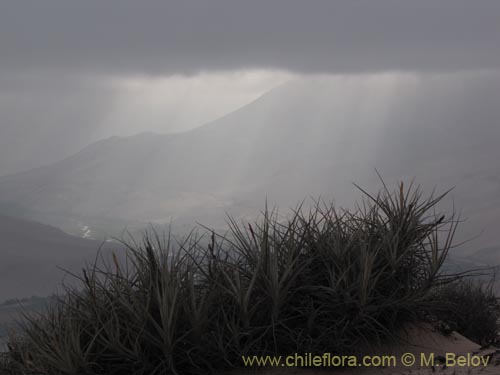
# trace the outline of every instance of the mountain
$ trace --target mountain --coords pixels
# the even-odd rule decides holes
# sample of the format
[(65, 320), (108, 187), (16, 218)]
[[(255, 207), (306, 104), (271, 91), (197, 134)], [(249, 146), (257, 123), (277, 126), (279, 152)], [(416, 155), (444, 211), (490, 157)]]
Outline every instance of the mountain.
[[(0, 211), (32, 218), (62, 227), (71, 221), (82, 222), (96, 231), (98, 221), (109, 223), (146, 222), (168, 222), (179, 217), (192, 217), (211, 226), (215, 217), (223, 220), (225, 210), (240, 215), (261, 209), (266, 199), (271, 206), (289, 207), (310, 196), (334, 197), (341, 205), (349, 205), (361, 195), (351, 184), (355, 182), (371, 190), (380, 187), (375, 168), (391, 183), (401, 179), (409, 180), (413, 178), (429, 192), (435, 187), (440, 191), (454, 187), (453, 195), (456, 205), (468, 219), (460, 233), (463, 239), (483, 233), (471, 246), (498, 246), (496, 226), (500, 218), (500, 166), (495, 165), (500, 156), (500, 106), (496, 103), (500, 92), (500, 76), (487, 73), (480, 75), (428, 75), (418, 79), (410, 75), (393, 75), (338, 77), (319, 77), (291, 82), (277, 88), (242, 108), (214, 122), (184, 133), (164, 135), (145, 133), (130, 137), (114, 137), (100, 141), (57, 163), (23, 173), (0, 178)], [(449, 199), (444, 207), (449, 208), (453, 205)]]
[(26, 297), (34, 295), (43, 296), (53, 293), (65, 275), (63, 269), (78, 273), (86, 261), (93, 261), (101, 245), (99, 241), (79, 238), (66, 234), (61, 230), (50, 226), (27, 220), (9, 217), (0, 215), (0, 302), (10, 298)]

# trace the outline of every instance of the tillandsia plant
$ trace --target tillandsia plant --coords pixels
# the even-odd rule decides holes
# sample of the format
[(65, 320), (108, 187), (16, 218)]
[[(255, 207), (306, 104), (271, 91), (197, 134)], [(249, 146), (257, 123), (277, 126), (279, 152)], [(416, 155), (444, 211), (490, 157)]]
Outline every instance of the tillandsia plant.
[(79, 288), (68, 289), (59, 302), (40, 315), (25, 317), (20, 333), (10, 339), (9, 366), (20, 371), (48, 374), (123, 374), (201, 373), (241, 366), (241, 355), (280, 354), (325, 352), (350, 353), (360, 346), (376, 343), (391, 337), (397, 328), (434, 314), (444, 303), (435, 294), (464, 277), (460, 274), (446, 274), (442, 272), (458, 222), (454, 217), (435, 213), (436, 206), (445, 195), (424, 197), (421, 189), (410, 184), (406, 189), (402, 182), (394, 192), (389, 191), (386, 186), (375, 196), (364, 192), (366, 198), (352, 211), (336, 209), (333, 205), (317, 201), (308, 210), (301, 205), (282, 221), (277, 212), (266, 210), (256, 223), (241, 223), (229, 217), (229, 233), (219, 234), (212, 231), (199, 235), (195, 231), (181, 240), (149, 233), (139, 243), (132, 241), (126, 244), (125, 260), (119, 256), (103, 257), (82, 272)]

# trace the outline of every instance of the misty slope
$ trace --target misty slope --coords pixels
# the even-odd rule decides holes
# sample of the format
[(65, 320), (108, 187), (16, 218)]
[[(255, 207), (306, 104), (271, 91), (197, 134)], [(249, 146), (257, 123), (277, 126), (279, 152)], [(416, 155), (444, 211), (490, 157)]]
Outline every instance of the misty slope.
[(100, 242), (70, 236), (56, 228), (30, 221), (0, 215), (0, 302), (6, 299), (36, 295), (43, 296), (54, 292), (65, 273), (56, 266), (77, 272), (84, 264), (84, 258), (92, 262), (100, 245)]
[(454, 194), (458, 206), (469, 219), (465, 236), (474, 235), (485, 229), (481, 245), (495, 245), (498, 241), (491, 225), (500, 219), (500, 168), (494, 162), (499, 159), (500, 111), (497, 101), (500, 91), (500, 76), (485, 74), (461, 78), (454, 76), (426, 76), (420, 79), (407, 75), (387, 75), (368, 77), (321, 78), (292, 82), (273, 90), (252, 103), (212, 123), (188, 132), (170, 135), (144, 134), (126, 138), (114, 137), (93, 144), (63, 161), (24, 173), (0, 178), (0, 206), (32, 214), (116, 218), (149, 221), (167, 221), (177, 215), (223, 215), (224, 210), (244, 210), (248, 207), (262, 208), (266, 196), (271, 205), (289, 206), (308, 196), (333, 196), (342, 203), (360, 195), (350, 184), (354, 181), (372, 189), (376, 184), (375, 167), (389, 180), (414, 177), (429, 190), (436, 186), (441, 189), (456, 186)]

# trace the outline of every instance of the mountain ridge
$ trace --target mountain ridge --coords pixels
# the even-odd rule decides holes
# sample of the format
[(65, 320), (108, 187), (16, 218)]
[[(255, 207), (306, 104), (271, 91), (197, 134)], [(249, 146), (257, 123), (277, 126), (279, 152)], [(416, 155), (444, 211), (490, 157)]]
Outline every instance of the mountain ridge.
[[(492, 93), (500, 93), (500, 77), (489, 77), (489, 86), (475, 85), (466, 80), (458, 83), (446, 77), (427, 77), (421, 82), (407, 76), (394, 79), (389, 76), (364, 79), (347, 78), (312, 79), (289, 82), (263, 95), (251, 103), (217, 120), (186, 132), (171, 134), (144, 133), (127, 137), (112, 137), (92, 144), (75, 154), (55, 164), (20, 175), (0, 177), (0, 203), (4, 205), (18, 205), (37, 214), (37, 219), (46, 215), (61, 215), (65, 217), (104, 217), (112, 219), (164, 222), (185, 215), (207, 214), (209, 219), (238, 207), (248, 206), (259, 209), (267, 197), (272, 204), (291, 207), (307, 196), (334, 197), (343, 205), (359, 197), (351, 182), (356, 182), (369, 188), (378, 185), (375, 168), (390, 181), (414, 178), (427, 189), (435, 187), (444, 190), (456, 185), (457, 197), (469, 211), (486, 201), (494, 210), (489, 215), (493, 218), (500, 216), (500, 181), (494, 177), (498, 171), (487, 163), (499, 157), (495, 144), (500, 138), (500, 111), (491, 97)], [(490, 223), (479, 222), (468, 234), (474, 234)], [(470, 122), (479, 118), (481, 131), (471, 128)], [(487, 106), (491, 118), (482, 118), (481, 114)], [(480, 176), (473, 172), (482, 168), (485, 172)], [(461, 84), (468, 90), (456, 90)], [(478, 177), (483, 183), (476, 187)]]
[(79, 272), (86, 262), (94, 259), (102, 245), (101, 241), (74, 237), (57, 228), (30, 220), (0, 215), (0, 252), (1, 256), (0, 269), (0, 302), (9, 298), (25, 297), (34, 295), (43, 296), (51, 294), (56, 291), (64, 274), (62, 269)]

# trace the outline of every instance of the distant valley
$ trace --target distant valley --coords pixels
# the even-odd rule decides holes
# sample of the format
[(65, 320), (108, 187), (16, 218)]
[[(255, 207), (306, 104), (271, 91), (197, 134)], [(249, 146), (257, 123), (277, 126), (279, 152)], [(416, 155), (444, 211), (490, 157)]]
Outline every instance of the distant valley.
[[(418, 81), (409, 76), (382, 91), (376, 78), (345, 79), (321, 78), (294, 81), (278, 87), (242, 108), (214, 122), (187, 132), (175, 134), (144, 133), (129, 137), (114, 137), (97, 142), (57, 163), (22, 173), (0, 177), (0, 213), (50, 224), (76, 236), (103, 240), (112, 236), (119, 236), (126, 230), (136, 233), (149, 224), (165, 226), (172, 222), (179, 231), (187, 231), (197, 222), (216, 228), (223, 228), (227, 212), (239, 218), (254, 218), (266, 203), (284, 212), (304, 199), (322, 197), (327, 200), (334, 199), (339, 206), (350, 207), (363, 195), (351, 184), (357, 183), (371, 191), (377, 191), (381, 185), (376, 174), (376, 168), (390, 185), (402, 179), (409, 182), (413, 179), (429, 194), (435, 186), (437, 192), (455, 188), (441, 206), (449, 212), (454, 204), (465, 220), (458, 233), (457, 241), (473, 239), (462, 246), (459, 251), (470, 255), (487, 247), (490, 260), (500, 247), (496, 229), (500, 220), (500, 167), (492, 161), (500, 159), (500, 106), (496, 103), (500, 90), (500, 77), (487, 75), (474, 81), (466, 77), (459, 81), (430, 75)], [(66, 237), (72, 254), (83, 254), (95, 247), (95, 242)], [(31, 239), (38, 249), (34, 254), (51, 253), (37, 239)], [(30, 252), (33, 247), (24, 244), (11, 253)], [(59, 246), (47, 260), (59, 259)]]

